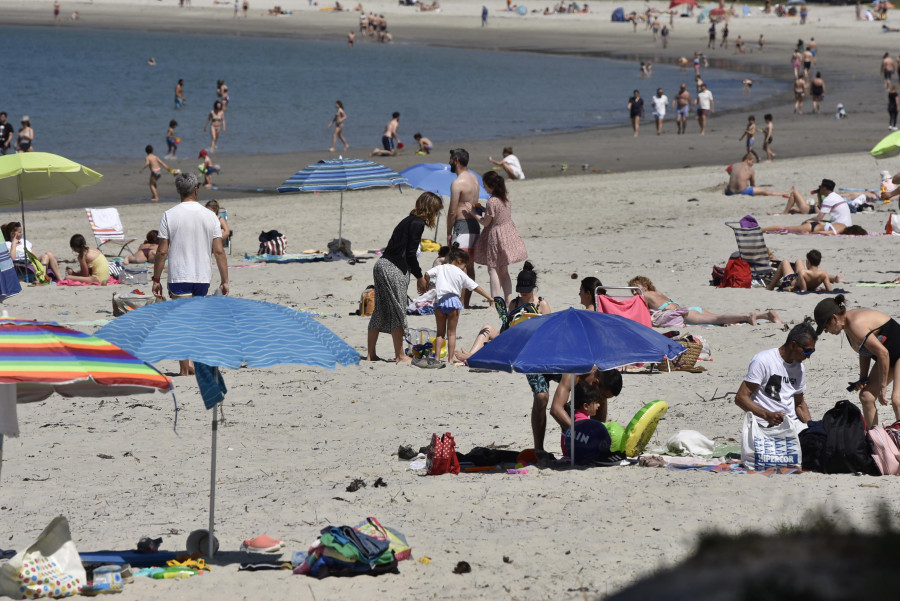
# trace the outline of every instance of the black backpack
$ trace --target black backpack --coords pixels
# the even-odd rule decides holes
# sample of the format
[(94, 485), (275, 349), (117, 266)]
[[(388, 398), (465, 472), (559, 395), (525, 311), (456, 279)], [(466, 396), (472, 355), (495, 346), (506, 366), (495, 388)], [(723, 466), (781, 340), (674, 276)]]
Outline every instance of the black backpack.
[(826, 434), (826, 439), (821, 458), (822, 471), (826, 473), (853, 473), (860, 472), (868, 475), (879, 476), (880, 472), (873, 459), (869, 441), (866, 436), (866, 425), (860, 409), (848, 400), (841, 400), (823, 416), (823, 424)]

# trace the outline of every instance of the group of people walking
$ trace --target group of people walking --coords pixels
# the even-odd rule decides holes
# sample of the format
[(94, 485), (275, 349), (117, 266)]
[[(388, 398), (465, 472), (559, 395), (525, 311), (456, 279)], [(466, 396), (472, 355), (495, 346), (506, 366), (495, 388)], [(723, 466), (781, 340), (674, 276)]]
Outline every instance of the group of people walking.
[(0, 112), (0, 155), (5, 155), (11, 153), (33, 152), (33, 142), (35, 137), (34, 130), (31, 125), (30, 117), (26, 115), (21, 118), (20, 122), (21, 126), (19, 129), (14, 144), (13, 141), (13, 126), (8, 120), (8, 116), (6, 112)]

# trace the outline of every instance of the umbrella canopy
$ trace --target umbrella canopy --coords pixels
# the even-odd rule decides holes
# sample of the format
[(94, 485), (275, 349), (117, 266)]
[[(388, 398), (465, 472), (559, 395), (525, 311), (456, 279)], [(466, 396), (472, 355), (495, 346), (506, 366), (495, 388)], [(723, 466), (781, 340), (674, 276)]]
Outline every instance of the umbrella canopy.
[(74, 193), (77, 189), (99, 183), (102, 175), (86, 167), (55, 154), (38, 152), (29, 152), (0, 156), (0, 202), (19, 202), (21, 206), (23, 240), (28, 240), (25, 222), (24, 201), (45, 199), (67, 194)]
[[(413, 188), (434, 193), (446, 197), (450, 197), (450, 188), (457, 175), (451, 172), (449, 164), (437, 163), (420, 163), (404, 170), (399, 174), (408, 180), (408, 185)], [(475, 174), (479, 184), (479, 200), (486, 200), (490, 198), (490, 194), (484, 188), (481, 176)]]
[(288, 307), (260, 301), (221, 296), (181, 299), (176, 302), (154, 303), (129, 312), (117, 318), (96, 332), (97, 336), (113, 343), (151, 363), (167, 359), (188, 359), (219, 367), (239, 368), (244, 363), (251, 367), (266, 367), (282, 364), (299, 364), (329, 368), (359, 363), (359, 353), (327, 328), (308, 315)]
[(329, 160), (323, 160), (309, 166), (290, 177), (278, 188), (278, 193), (300, 192), (341, 191), (339, 229), (339, 241), (342, 237), (343, 191), (363, 189), (374, 187), (386, 187), (408, 183), (405, 177), (384, 166), (369, 160), (340, 158)]
[(467, 362), (473, 368), (524, 373), (581, 374), (589, 372), (595, 367), (602, 370), (611, 369), (638, 362), (660, 362), (667, 358), (671, 360), (685, 351), (685, 347), (641, 324), (619, 316), (571, 308), (563, 311), (526, 320), (509, 329), (469, 358)]
[(17, 385), (17, 399), (19, 403), (42, 401), (55, 392), (65, 397), (127, 395), (158, 391), (171, 391), (171, 381), (159, 371), (106, 340), (64, 327), (54, 322), (38, 322), (4, 318), (0, 320), (0, 383)]
[[(192, 298), (148, 305), (131, 311), (98, 330), (97, 335), (129, 349), (144, 360), (154, 362), (165, 359), (190, 359), (210, 366), (239, 368), (243, 362), (252, 367), (264, 367), (282, 364), (300, 364), (330, 368), (359, 363), (359, 353), (327, 328), (308, 315), (287, 307), (258, 301), (222, 296)], [(215, 553), (214, 526), (217, 422), (214, 410), (212, 419), (209, 526), (207, 537), (209, 558)]]
[(900, 155), (900, 131), (896, 131), (889, 134), (880, 141), (869, 153), (876, 159), (881, 159), (888, 158)]
[(697, 0), (671, 0), (669, 7), (670, 9), (680, 5), (689, 5), (695, 7), (699, 5)]
[(4, 240), (2, 233), (0, 233), (0, 302), (9, 297), (21, 292), (21, 285), (16, 274), (14, 265)]

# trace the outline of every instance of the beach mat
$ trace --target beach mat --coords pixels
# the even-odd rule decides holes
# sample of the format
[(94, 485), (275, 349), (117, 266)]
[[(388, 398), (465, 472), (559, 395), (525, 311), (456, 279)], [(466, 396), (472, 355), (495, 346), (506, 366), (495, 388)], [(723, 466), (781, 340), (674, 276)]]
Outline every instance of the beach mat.
[(245, 260), (269, 263), (290, 263), (307, 262), (324, 261), (326, 254), (322, 253), (310, 254), (303, 253), (301, 254), (295, 254), (273, 255), (267, 254), (255, 255), (245, 254)]
[(120, 565), (129, 564), (133, 567), (145, 567), (164, 566), (167, 561), (175, 559), (179, 555), (174, 552), (168, 552), (160, 551), (152, 553), (141, 553), (134, 550), (127, 550), (119, 551), (105, 550), (107, 551), (83, 552), (79, 553), (82, 563), (89, 563), (112, 564)]

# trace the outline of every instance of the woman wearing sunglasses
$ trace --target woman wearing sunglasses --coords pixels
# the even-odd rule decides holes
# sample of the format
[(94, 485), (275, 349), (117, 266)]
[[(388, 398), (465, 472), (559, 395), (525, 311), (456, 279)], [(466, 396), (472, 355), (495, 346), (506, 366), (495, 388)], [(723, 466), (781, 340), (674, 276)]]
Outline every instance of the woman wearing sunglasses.
[[(864, 308), (847, 310), (843, 294), (821, 301), (815, 308), (814, 315), (817, 326), (817, 334), (823, 331), (836, 335), (844, 333), (850, 345), (859, 354), (859, 380), (853, 384), (851, 390), (858, 390), (866, 423), (872, 425), (878, 424), (876, 401), (885, 407), (888, 403), (887, 387), (898, 374), (900, 354), (900, 325), (888, 315), (880, 311)], [(900, 391), (895, 383), (890, 398), (896, 420), (900, 418)], [(869, 369), (872, 359), (876, 364)]]
[(805, 321), (791, 328), (784, 344), (780, 347), (763, 351), (754, 356), (750, 363), (747, 374), (736, 395), (735, 402), (743, 411), (751, 411), (761, 425), (772, 426), (780, 424), (787, 418), (804, 423), (810, 421), (810, 413), (804, 399), (806, 383), (804, 360), (808, 358), (814, 353), (817, 336), (810, 323)]

